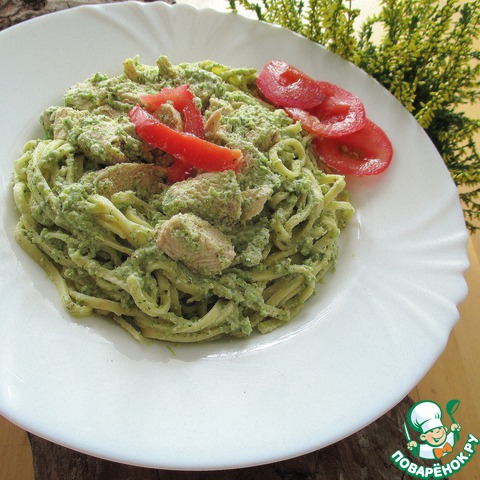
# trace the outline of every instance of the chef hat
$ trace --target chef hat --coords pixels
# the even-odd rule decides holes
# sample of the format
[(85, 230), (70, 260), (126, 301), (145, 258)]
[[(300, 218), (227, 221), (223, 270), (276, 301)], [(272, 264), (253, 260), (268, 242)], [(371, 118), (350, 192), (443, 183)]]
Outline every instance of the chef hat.
[(414, 405), (409, 412), (409, 422), (411, 427), (416, 431), (424, 433), (436, 428), (443, 427), (443, 424), (441, 420), (442, 416), (442, 410), (437, 404), (431, 401), (423, 401)]

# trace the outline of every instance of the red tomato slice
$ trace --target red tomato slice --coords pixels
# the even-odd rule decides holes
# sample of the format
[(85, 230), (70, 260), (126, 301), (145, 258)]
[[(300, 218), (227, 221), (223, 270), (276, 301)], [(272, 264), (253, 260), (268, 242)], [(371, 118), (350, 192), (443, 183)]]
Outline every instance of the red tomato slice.
[(184, 124), (184, 131), (195, 135), (200, 138), (205, 138), (205, 135), (203, 119), (200, 111), (195, 104), (193, 94), (190, 90), (188, 84), (183, 84), (178, 87), (172, 88), (167, 87), (163, 89), (158, 93), (144, 96), (140, 99), (148, 112), (152, 113), (162, 105), (170, 101), (173, 105), (175, 109), (182, 113)]
[(321, 102), (324, 98), (324, 94), (317, 82), (306, 74), (284, 62), (278, 61), (271, 61), (264, 66), (257, 77), (257, 85), (260, 90), (267, 100), (278, 106), (285, 107), (295, 107), (305, 109), (313, 107)]
[(189, 133), (180, 132), (169, 127), (161, 122), (152, 115), (138, 105), (130, 109), (129, 116), (130, 120), (135, 126), (137, 134), (145, 141), (153, 146), (178, 158), (192, 166), (208, 171), (221, 171), (230, 169), (237, 170), (238, 166), (238, 161), (242, 154), (240, 150), (236, 149), (231, 149), (209, 142)]
[(383, 130), (367, 118), (364, 128), (356, 132), (339, 138), (324, 138), (318, 137), (312, 141), (322, 162), (329, 167), (343, 174), (350, 174), (359, 176), (374, 175), (378, 174), (384, 171), (391, 162), (393, 155), (393, 149), (389, 139)]
[(315, 106), (308, 109), (292, 108), (285, 108), (285, 111), (294, 119), (301, 122), (303, 127), (308, 131), (316, 135), (327, 137), (337, 137), (353, 133), (359, 130), (364, 126), (366, 117), (363, 104), (360, 99), (351, 93), (338, 86), (325, 82), (317, 82), (324, 94), (322, 102)]

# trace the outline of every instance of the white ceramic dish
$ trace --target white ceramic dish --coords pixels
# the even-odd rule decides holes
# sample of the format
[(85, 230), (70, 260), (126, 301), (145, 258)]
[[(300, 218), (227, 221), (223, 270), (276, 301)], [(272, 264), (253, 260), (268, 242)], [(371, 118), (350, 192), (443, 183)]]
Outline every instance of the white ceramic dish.
[[(33, 20), (0, 33), (0, 60), (4, 68), (0, 77), (2, 97), (0, 145), (1, 161), (0, 287), (2, 306), (0, 325), (0, 413), (23, 428), (58, 443), (89, 454), (130, 464), (171, 469), (221, 469), (261, 464), (303, 454), (335, 442), (370, 423), (400, 401), (425, 374), (444, 349), (451, 329), (458, 319), (457, 304), (466, 296), (466, 231), (455, 187), (440, 157), (418, 124), (392, 96), (364, 73), (324, 49), (288, 31), (235, 15), (179, 5), (125, 3), (94, 7), (82, 7)], [(161, 342), (147, 346), (138, 344), (117, 326), (95, 318), (79, 321), (68, 316), (59, 304), (57, 292), (38, 266), (15, 244), (12, 231), (17, 220), (11, 193), (12, 164), (26, 140), (41, 134), (37, 119), (44, 108), (61, 101), (63, 91), (97, 71), (118, 75), (124, 59), (138, 54), (144, 63), (154, 63), (158, 55), (165, 54), (175, 63), (210, 58), (229, 65), (261, 67), (267, 60), (282, 59), (318, 78), (334, 82), (356, 93), (365, 103), (367, 114), (389, 134), (396, 153), (391, 167), (378, 178), (347, 179), (357, 213), (343, 237), (337, 270), (310, 300), (301, 316), (285, 327), (264, 336), (169, 348)]]

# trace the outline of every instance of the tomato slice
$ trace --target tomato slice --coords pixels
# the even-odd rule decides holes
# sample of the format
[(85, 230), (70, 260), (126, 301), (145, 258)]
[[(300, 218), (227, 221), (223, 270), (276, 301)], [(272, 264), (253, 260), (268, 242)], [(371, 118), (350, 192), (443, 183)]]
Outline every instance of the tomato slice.
[(371, 121), (367, 119), (363, 128), (357, 132), (337, 138), (325, 138), (317, 137), (312, 141), (322, 162), (329, 167), (343, 174), (350, 174), (360, 176), (375, 175), (384, 171), (391, 162), (393, 155), (393, 150), (392, 145), (388, 137), (383, 130)]
[(278, 61), (271, 61), (264, 66), (257, 77), (257, 85), (260, 90), (267, 100), (278, 106), (285, 107), (294, 107), (303, 109), (307, 109), (313, 107), (321, 102), (324, 98), (324, 94), (321, 88), (316, 81), (303, 72), (295, 68), (284, 62)]
[(147, 95), (139, 98), (147, 111), (152, 113), (165, 103), (171, 102), (175, 109), (179, 111), (183, 116), (184, 126), (184, 131), (195, 135), (200, 138), (204, 139), (205, 135), (204, 124), (202, 116), (194, 101), (195, 97), (191, 91), (188, 84), (184, 84), (174, 88), (167, 87), (155, 94)]
[(349, 91), (328, 82), (315, 80), (303, 72), (282, 61), (271, 61), (264, 66), (257, 78), (257, 86), (266, 99), (278, 107), (282, 107), (290, 117), (301, 123), (303, 128), (316, 136), (313, 143), (324, 164), (344, 174), (365, 175), (372, 175), (382, 172), (391, 162), (393, 155), (392, 145), (384, 132), (366, 117), (364, 106), (361, 100)]
[(308, 131), (316, 135), (327, 137), (337, 137), (349, 134), (359, 130), (364, 126), (366, 117), (365, 110), (362, 101), (356, 96), (344, 89), (336, 85), (326, 82), (317, 82), (323, 92), (323, 101), (310, 109), (292, 108), (286, 107), (285, 111), (294, 119), (301, 122), (303, 127)]
[(155, 147), (174, 156), (189, 165), (208, 171), (221, 171), (230, 169), (237, 170), (239, 165), (238, 161), (242, 154), (240, 150), (236, 149), (231, 149), (209, 142), (189, 133), (180, 132), (169, 127), (163, 123), (138, 105), (130, 109), (129, 116), (130, 120), (135, 126), (137, 134), (145, 141)]
[(352, 133), (362, 128), (365, 122), (365, 112), (363, 104), (359, 98), (341, 87), (327, 82), (315, 80), (303, 72), (284, 62), (278, 61), (271, 61), (264, 66), (257, 77), (257, 85), (265, 98), (277, 106), (282, 107), (295, 120), (300, 121), (305, 129), (316, 135), (331, 137), (336, 137)]

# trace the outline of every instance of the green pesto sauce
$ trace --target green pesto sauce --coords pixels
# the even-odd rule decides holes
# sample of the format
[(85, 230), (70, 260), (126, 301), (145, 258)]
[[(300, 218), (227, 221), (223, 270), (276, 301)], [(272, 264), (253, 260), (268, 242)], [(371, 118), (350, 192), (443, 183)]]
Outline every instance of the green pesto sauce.
[[(302, 144), (309, 153), (309, 135), (282, 110), (276, 109), (260, 99), (255, 88), (256, 71), (252, 69), (235, 69), (209, 61), (173, 65), (162, 55), (154, 66), (142, 65), (137, 58), (125, 60), (123, 74), (112, 77), (99, 73), (69, 89), (65, 94), (63, 105), (47, 108), (40, 118), (47, 139), (36, 148), (59, 145), (45, 156), (40, 170), (56, 172), (44, 180), (38, 172), (29, 172), (37, 177), (42, 199), (32, 205), (29, 215), (40, 225), (37, 234), (30, 234), (31, 241), (39, 246), (57, 263), (62, 265), (62, 275), (81, 293), (117, 302), (127, 309), (135, 307), (125, 285), (137, 285), (151, 298), (161, 297), (157, 280), (150, 273), (161, 264), (163, 275), (180, 288), (187, 288), (190, 303), (207, 298), (233, 300), (237, 306), (228, 314), (229, 333), (239, 336), (249, 335), (252, 329), (248, 316), (275, 316), (280, 322), (290, 319), (288, 307), (276, 310), (267, 304), (262, 292), (268, 284), (251, 280), (269, 268), (262, 263), (270, 252), (284, 249), (296, 253), (280, 259), (270, 267), (275, 273), (294, 277), (294, 264), (314, 265), (326, 255), (325, 250), (314, 246), (322, 231), (323, 213), (310, 220), (299, 220), (290, 243), (283, 245), (282, 232), (287, 222), (322, 191), (326, 194), (327, 187), (312, 184), (312, 175), (301, 174), (294, 178), (287, 178), (273, 167), (269, 155), (270, 149), (284, 139), (294, 139)], [(130, 109), (141, 102), (142, 96), (188, 83), (206, 125), (215, 125), (206, 131), (207, 141), (243, 151), (244, 165), (238, 172), (198, 172), (192, 179), (170, 185), (154, 167), (167, 167), (173, 160), (170, 156), (150, 146), (138, 137), (127, 115)], [(163, 225), (178, 214), (191, 214), (218, 230), (222, 239), (234, 252), (234, 260), (219, 258), (215, 273), (195, 267), (195, 259), (204, 254), (197, 230), (179, 229), (171, 233), (174, 241), (179, 241), (191, 255), (181, 261), (167, 254), (157, 235)], [(296, 160), (295, 151), (287, 148), (278, 154), (286, 167)], [(121, 168), (121, 164), (133, 164), (143, 166), (131, 173)], [(324, 174), (313, 164), (313, 178), (321, 179)], [(308, 228), (297, 236), (295, 232), (308, 222)], [(180, 313), (173, 311), (166, 316), (175, 320)], [(342, 226), (347, 222), (345, 218), (333, 218)]]

